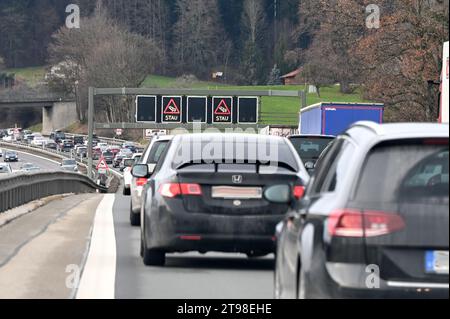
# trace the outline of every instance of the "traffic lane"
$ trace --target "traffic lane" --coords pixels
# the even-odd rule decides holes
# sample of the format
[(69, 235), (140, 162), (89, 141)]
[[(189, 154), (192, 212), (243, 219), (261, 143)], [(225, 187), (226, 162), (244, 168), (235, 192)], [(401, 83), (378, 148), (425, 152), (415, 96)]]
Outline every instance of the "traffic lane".
[(117, 253), (116, 281), (115, 290), (117, 299), (269, 299), (273, 298), (273, 278), (274, 260), (273, 256), (257, 259), (248, 259), (245, 255), (233, 254), (210, 253), (206, 255), (201, 255), (197, 253), (171, 254), (167, 255), (167, 262), (165, 267), (144, 267), (140, 254), (140, 227), (130, 227), (129, 217), (130, 198), (117, 193), (113, 208)]
[(97, 194), (85, 194), (71, 196), (55, 200), (36, 210), (11, 222), (0, 228), (0, 287), (8, 287), (8, 289), (0, 289), (0, 298), (53, 298), (69, 298), (74, 296), (74, 286), (66, 285), (71, 275), (76, 275), (76, 269), (81, 269), (87, 251), (92, 225), (98, 204), (103, 197)]
[[(56, 162), (42, 157), (33, 155), (28, 153), (20, 152), (22, 151), (17, 151), (18, 156), (19, 158), (19, 162), (14, 162), (8, 163), (12, 166), (13, 171), (20, 170), (22, 166), (26, 163), (30, 163), (34, 164), (43, 170), (59, 170), (60, 168), (59, 163)], [(4, 157), (0, 160), (4, 161)]]

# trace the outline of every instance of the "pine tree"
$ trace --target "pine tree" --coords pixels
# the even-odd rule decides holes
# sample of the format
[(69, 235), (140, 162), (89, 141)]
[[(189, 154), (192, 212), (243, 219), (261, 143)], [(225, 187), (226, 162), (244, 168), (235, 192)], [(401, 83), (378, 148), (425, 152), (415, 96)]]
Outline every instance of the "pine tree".
[(272, 86), (275, 85), (282, 85), (281, 77), (281, 73), (280, 70), (277, 65), (274, 65), (273, 70), (272, 68), (271, 72), (269, 76), (269, 79), (267, 84)]

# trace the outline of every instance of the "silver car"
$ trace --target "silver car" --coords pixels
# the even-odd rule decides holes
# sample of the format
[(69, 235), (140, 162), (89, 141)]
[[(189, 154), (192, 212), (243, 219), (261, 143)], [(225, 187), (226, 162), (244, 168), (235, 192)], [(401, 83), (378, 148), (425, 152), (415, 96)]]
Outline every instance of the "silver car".
[(78, 172), (78, 166), (76, 160), (72, 159), (66, 159), (62, 161), (61, 165), (61, 169), (65, 171), (72, 172)]
[[(152, 171), (158, 162), (160, 157), (165, 151), (167, 146), (173, 138), (173, 136), (158, 136), (154, 137), (148, 147), (144, 150), (144, 154), (139, 163), (140, 164), (146, 164), (151, 167), (150, 171)], [(139, 226), (140, 220), (141, 203), (143, 187), (147, 182), (148, 178), (137, 178), (133, 177), (131, 182), (130, 191), (131, 195), (130, 214), (130, 221), (131, 225), (135, 226)]]

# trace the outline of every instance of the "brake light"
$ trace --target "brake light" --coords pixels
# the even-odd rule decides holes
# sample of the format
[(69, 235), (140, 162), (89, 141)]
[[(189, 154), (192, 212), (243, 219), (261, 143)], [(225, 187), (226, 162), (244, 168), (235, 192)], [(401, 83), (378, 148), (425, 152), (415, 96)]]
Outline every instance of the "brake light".
[(345, 209), (343, 210), (338, 210), (331, 213), (328, 222), (328, 232), (331, 236), (342, 237), (353, 237), (357, 238), (364, 237), (375, 237), (390, 234), (401, 230), (405, 228), (405, 223), (402, 217), (397, 214), (377, 211), (366, 211), (362, 212), (358, 210)]
[(136, 185), (139, 186), (144, 186), (147, 182), (147, 178), (138, 178), (136, 182)]
[(202, 190), (200, 185), (196, 184), (187, 184), (169, 183), (165, 183), (167, 184), (163, 184), (160, 188), (160, 194), (165, 197), (172, 198), (176, 197), (180, 195), (201, 196), (202, 194)]
[(202, 195), (202, 191), (200, 185), (196, 184), (180, 184), (181, 191), (183, 195), (187, 195), (198, 196)]
[(303, 186), (295, 186), (293, 190), (293, 194), (296, 199), (299, 200), (304, 197), (305, 191), (305, 187)]

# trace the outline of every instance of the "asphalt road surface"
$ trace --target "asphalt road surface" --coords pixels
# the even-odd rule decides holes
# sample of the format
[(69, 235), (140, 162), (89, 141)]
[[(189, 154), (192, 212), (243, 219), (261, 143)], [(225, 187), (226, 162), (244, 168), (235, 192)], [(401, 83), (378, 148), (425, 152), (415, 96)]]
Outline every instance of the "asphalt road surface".
[(168, 255), (166, 267), (145, 267), (139, 254), (140, 242), (140, 227), (131, 227), (129, 221), (129, 211), (130, 199), (117, 193), (113, 207), (117, 254), (117, 261), (115, 285), (115, 298), (198, 299), (269, 299), (273, 297), (273, 274), (274, 256), (258, 259), (248, 259), (245, 255), (212, 253), (205, 255), (193, 253)]
[[(31, 155), (27, 153), (20, 152), (18, 151), (19, 162), (14, 162), (8, 163), (12, 166), (13, 171), (20, 170), (22, 165), (26, 163), (32, 163), (36, 165), (43, 170), (59, 170), (59, 163), (37, 156)], [(3, 162), (5, 158), (0, 158), (0, 161)]]
[[(145, 267), (139, 254), (140, 242), (140, 228), (130, 226), (129, 219), (130, 197), (123, 197), (121, 188), (117, 194), (102, 195), (96, 194), (79, 195), (53, 201), (35, 211), (0, 228), (0, 287), (12, 287), (0, 292), (0, 298), (82, 298), (195, 299), (270, 299), (273, 295), (273, 274), (274, 260), (273, 256), (257, 259), (248, 259), (245, 255), (212, 253), (201, 255), (196, 253), (178, 254), (168, 254), (166, 267)], [(20, 163), (12, 163), (13, 169), (19, 169), (22, 164), (28, 162), (34, 163), (43, 169), (58, 169), (58, 164), (35, 156), (19, 153)], [(72, 273), (66, 267), (72, 264), (84, 269), (78, 289), (69, 289), (66, 282)]]
[(98, 203), (102, 199), (102, 195), (92, 194), (83, 194), (54, 200), (44, 206), (5, 225), (0, 228), (0, 299), (47, 298), (53, 299), (70, 298), (75, 296), (75, 287), (71, 283), (70, 277), (72, 269), (82, 269), (89, 241), (91, 228)]

